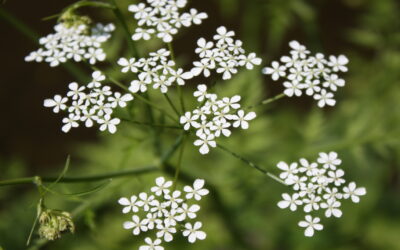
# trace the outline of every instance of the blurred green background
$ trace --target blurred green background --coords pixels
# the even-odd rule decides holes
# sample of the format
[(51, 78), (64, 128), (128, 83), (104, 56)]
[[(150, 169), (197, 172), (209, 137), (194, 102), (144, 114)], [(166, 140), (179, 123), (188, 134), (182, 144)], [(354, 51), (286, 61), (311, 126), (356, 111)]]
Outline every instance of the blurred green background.
[[(343, 76), (346, 80), (346, 87), (337, 92), (338, 104), (333, 108), (319, 109), (309, 97), (284, 99), (258, 110), (258, 117), (247, 131), (237, 132), (231, 137), (221, 142), (272, 172), (277, 173), (275, 166), (278, 161), (294, 161), (303, 156), (313, 161), (321, 151), (337, 151), (342, 159), (347, 178), (368, 189), (367, 196), (363, 197), (360, 204), (344, 203), (342, 219), (323, 219), (325, 229), (311, 238), (305, 238), (297, 223), (303, 216), (300, 212), (293, 213), (275, 206), (287, 188), (216, 149), (203, 158), (195, 147), (188, 144), (184, 154), (180, 186), (191, 176), (205, 179), (213, 193), (202, 202), (202, 210), (199, 214), (208, 235), (207, 239), (192, 245), (182, 238), (164, 246), (168, 249), (227, 249), (280, 249), (400, 250), (400, 3), (396, 0), (198, 0), (189, 2), (189, 6), (208, 13), (210, 17), (201, 25), (182, 30), (174, 42), (179, 63), (188, 69), (198, 37), (210, 38), (218, 26), (223, 25), (235, 30), (248, 52), (254, 51), (264, 59), (263, 67), (288, 52), (287, 42), (295, 38), (313, 51), (328, 54), (346, 54), (350, 59), (349, 72)], [(154, 164), (158, 159), (152, 149), (153, 138), (146, 127), (122, 125), (116, 135), (100, 134), (94, 129), (77, 129), (66, 135), (60, 131), (61, 119), (42, 107), (43, 99), (65, 92), (68, 83), (79, 79), (64, 68), (50, 69), (47, 64), (24, 63), (23, 58), (37, 46), (2, 18), (0, 24), (1, 71), (0, 100), (3, 112), (0, 127), (0, 180), (35, 175), (54, 176), (62, 170), (67, 154), (71, 155), (70, 177), (141, 167)], [(60, 196), (48, 195), (46, 205), (51, 208), (74, 212), (77, 229), (75, 235), (66, 235), (54, 242), (38, 240), (36, 234), (30, 249), (72, 250), (113, 249), (136, 249), (142, 242), (141, 237), (134, 237), (120, 225), (130, 217), (121, 213), (121, 208), (117, 203), (118, 198), (147, 190), (161, 173), (151, 173), (144, 176), (115, 179), (104, 189), (81, 199), (67, 200)], [(5, 250), (26, 249), (25, 243), (35, 216), (38, 194), (33, 184), (0, 188), (0, 246)], [(54, 20), (41, 22), (41, 18), (55, 14), (74, 1), (26, 1), (8, 0), (0, 4), (2, 17), (5, 11), (28, 25), (40, 35), (51, 33)], [(276, 95), (282, 91), (281, 84), (273, 83), (257, 69), (252, 71), (243, 70), (229, 82), (217, 83), (217, 94), (225, 95), (241, 94), (245, 104), (252, 104), (268, 96)], [(117, 30), (112, 40), (106, 45), (109, 59), (114, 62), (121, 56), (126, 56), (126, 47), (122, 31)], [(115, 22), (112, 12), (105, 10), (83, 9), (83, 12), (98, 20)], [(83, 184), (58, 184), (56, 189), (65, 192), (73, 192), (90, 189), (99, 183)], [(163, 149), (172, 144), (178, 132), (163, 131)], [(160, 47), (159, 42), (137, 44), (142, 54)], [(100, 66), (127, 83), (129, 79), (122, 79), (114, 67), (106, 63)], [(185, 89), (188, 93), (203, 80), (196, 79)], [(87, 77), (91, 73), (83, 64), (77, 67)], [(139, 117), (142, 113), (143, 106), (139, 104), (134, 107)], [(135, 1), (116, 1), (124, 8)], [(175, 156), (170, 162), (173, 166), (177, 160)], [(135, 21), (125, 12), (127, 20)], [(194, 104), (188, 94), (187, 102)]]

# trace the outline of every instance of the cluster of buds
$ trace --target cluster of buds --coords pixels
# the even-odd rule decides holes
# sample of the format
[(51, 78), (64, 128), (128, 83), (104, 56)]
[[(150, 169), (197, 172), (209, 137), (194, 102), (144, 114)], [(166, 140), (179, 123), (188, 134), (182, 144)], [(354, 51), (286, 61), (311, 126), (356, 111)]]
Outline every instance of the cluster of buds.
[(40, 212), (38, 222), (39, 220), (39, 233), (40, 237), (49, 240), (55, 240), (61, 237), (62, 233), (68, 233), (66, 232), (74, 233), (75, 229), (75, 226), (72, 219), (70, 213), (64, 211), (48, 209), (49, 208), (43, 208), (39, 210)]

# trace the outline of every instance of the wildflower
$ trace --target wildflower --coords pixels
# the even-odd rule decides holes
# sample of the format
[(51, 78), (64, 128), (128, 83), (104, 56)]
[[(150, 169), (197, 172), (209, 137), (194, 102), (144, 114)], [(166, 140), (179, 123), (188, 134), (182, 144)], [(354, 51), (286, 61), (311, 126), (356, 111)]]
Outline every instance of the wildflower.
[(188, 237), (188, 241), (191, 243), (194, 243), (197, 239), (202, 240), (204, 240), (206, 237), (206, 233), (202, 231), (198, 230), (202, 227), (202, 223), (200, 222), (195, 222), (194, 226), (190, 223), (186, 223), (185, 226), (186, 229), (183, 232), (183, 236)]
[(120, 123), (120, 119), (112, 117), (113, 109), (120, 107), (126, 107), (127, 103), (135, 98), (130, 94), (123, 95), (118, 92), (112, 92), (110, 87), (99, 83), (105, 80), (105, 76), (99, 71), (92, 72), (92, 81), (85, 86), (81, 86), (75, 82), (69, 84), (69, 90), (66, 97), (61, 97), (60, 95), (56, 95), (53, 99), (47, 99), (43, 102), (45, 107), (53, 107), (53, 112), (58, 113), (60, 110), (68, 112), (68, 116), (63, 119), (62, 131), (66, 133), (70, 131), (73, 128), (79, 127), (80, 122), (84, 122), (85, 127), (92, 127), (95, 122), (100, 126), (100, 131), (108, 130), (111, 133), (115, 133), (117, 129), (116, 126)]
[(225, 97), (219, 100), (217, 94), (207, 93), (207, 86), (203, 84), (199, 84), (193, 95), (198, 101), (202, 103), (202, 106), (195, 109), (191, 112), (186, 112), (180, 119), (180, 123), (183, 124), (185, 130), (188, 130), (192, 128), (196, 130), (196, 136), (199, 137), (194, 143), (195, 146), (200, 146), (199, 151), (201, 154), (205, 154), (209, 153), (211, 147), (216, 147), (216, 139), (222, 135), (229, 137), (231, 134), (231, 129), (236, 128), (249, 129), (249, 121), (253, 120), (256, 116), (255, 112), (244, 113), (246, 112), (240, 109), (241, 107), (240, 102), (241, 98), (238, 94), (232, 97)]
[(300, 221), (299, 224), (300, 227), (304, 227), (306, 228), (304, 234), (308, 237), (312, 237), (314, 234), (314, 230), (316, 230), (320, 231), (323, 229), (323, 225), (318, 223), (320, 222), (320, 218), (317, 217), (313, 218), (309, 215), (306, 215), (305, 217), (305, 221)]
[(148, 0), (148, 5), (142, 3), (130, 5), (127, 9), (134, 14), (134, 17), (138, 22), (139, 27), (135, 31), (132, 37), (133, 40), (141, 40), (139, 39), (149, 40), (154, 34), (166, 43), (172, 42), (174, 35), (178, 33), (179, 29), (183, 26), (188, 27), (193, 24), (200, 25), (204, 19), (208, 18), (207, 14), (203, 12), (199, 12), (195, 9), (190, 9), (189, 12), (180, 13), (179, 11), (185, 7), (188, 1), (170, 1), (152, 1)]
[[(193, 243), (197, 240), (204, 240), (206, 237), (206, 233), (201, 231), (202, 223), (198, 221), (193, 224), (190, 221), (196, 217), (201, 207), (197, 204), (189, 204), (193, 200), (199, 201), (202, 196), (208, 195), (208, 190), (204, 188), (205, 180), (198, 179), (194, 181), (193, 186), (185, 186), (183, 191), (187, 194), (184, 200), (182, 196), (182, 191), (178, 190), (171, 190), (173, 184), (172, 181), (168, 181), (163, 177), (158, 177), (155, 181), (157, 185), (151, 188), (151, 193), (147, 193), (143, 192), (139, 194), (139, 198), (133, 194), (130, 199), (123, 197), (117, 202), (124, 206), (122, 213), (133, 213), (131, 220), (123, 223), (123, 228), (129, 230), (135, 235), (139, 235), (143, 232), (155, 231), (157, 239), (153, 241), (150, 237), (145, 237), (145, 245), (140, 246), (139, 250), (148, 250), (152, 249), (159, 250), (163, 249), (162, 242), (172, 242), (175, 234), (182, 231), (183, 236), (188, 237), (188, 242)], [(178, 230), (180, 225), (185, 225), (184, 230)], [(143, 219), (140, 216), (144, 214)]]
[(208, 41), (203, 38), (199, 38), (197, 42), (198, 47), (195, 49), (195, 53), (199, 55), (200, 59), (201, 60), (193, 62), (194, 66), (191, 71), (194, 76), (200, 75), (202, 72), (205, 77), (209, 77), (212, 69), (218, 73), (223, 75), (223, 79), (226, 80), (231, 79), (233, 75), (237, 73), (239, 67), (245, 67), (250, 70), (254, 68), (254, 65), (260, 65), (262, 61), (255, 53), (245, 54), (245, 51), (242, 47), (242, 41), (233, 39), (235, 32), (233, 31), (228, 31), (223, 25), (217, 29), (217, 34), (213, 36), (214, 41)]
[[(295, 162), (289, 165), (284, 162), (280, 162), (276, 165), (282, 172), (279, 176), (287, 185), (291, 186), (293, 193), (291, 194), (286, 193), (282, 194), (283, 200), (278, 202), (277, 206), (283, 209), (288, 208), (292, 211), (296, 211), (298, 206), (302, 206), (303, 210), (306, 214), (306, 221), (299, 222), (299, 226), (306, 227), (305, 235), (310, 237), (314, 234), (314, 230), (322, 230), (322, 226), (319, 218), (312, 219), (311, 214), (319, 210), (323, 210), (326, 217), (334, 217), (338, 218), (342, 216), (341, 205), (340, 199), (350, 199), (357, 204), (360, 201), (359, 196), (365, 195), (366, 191), (364, 187), (357, 188), (353, 181), (345, 187), (344, 171), (338, 167), (342, 164), (336, 152), (331, 152), (327, 153), (321, 152), (316, 162), (309, 162), (303, 158), (300, 159), (299, 164)], [(343, 191), (338, 191), (341, 186)]]
[[(30, 53), (24, 60), (28, 62), (33, 61), (40, 62), (44, 60), (49, 63), (51, 67), (55, 67), (70, 60), (73, 60), (79, 63), (83, 58), (88, 59), (90, 64), (94, 64), (98, 61), (104, 61), (106, 57), (104, 50), (100, 48), (101, 44), (107, 41), (111, 37), (111, 33), (115, 28), (113, 24), (104, 25), (98, 24), (91, 28), (86, 24), (78, 21), (77, 23), (71, 25), (69, 22), (61, 22), (54, 26), (55, 34), (50, 34), (45, 37), (40, 38), (39, 42), (43, 47)], [(81, 16), (76, 19), (82, 18)]]
[(310, 55), (310, 51), (303, 45), (296, 41), (291, 41), (289, 45), (291, 49), (290, 56), (283, 56), (279, 59), (283, 65), (280, 65), (278, 61), (273, 61), (270, 67), (263, 68), (262, 73), (267, 75), (271, 75), (272, 80), (276, 81), (280, 78), (284, 78), (285, 80), (283, 84), (285, 88), (284, 92), (288, 97), (297, 96), (301, 96), (304, 90), (308, 96), (312, 96), (317, 101), (320, 108), (327, 106), (334, 106), (336, 103), (333, 92), (337, 91), (339, 87), (343, 87), (345, 84), (345, 80), (341, 79), (335, 72), (347, 72), (348, 59), (343, 55), (338, 56), (340, 57), (330, 56), (328, 62), (323, 54), (318, 53), (313, 56)]

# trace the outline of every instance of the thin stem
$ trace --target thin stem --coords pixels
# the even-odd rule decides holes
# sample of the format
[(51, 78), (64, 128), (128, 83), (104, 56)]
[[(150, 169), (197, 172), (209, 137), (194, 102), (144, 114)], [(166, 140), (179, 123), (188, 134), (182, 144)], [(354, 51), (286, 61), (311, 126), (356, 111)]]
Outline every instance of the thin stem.
[[(182, 89), (180, 85), (178, 84), (177, 86), (179, 98), (180, 99), (180, 103), (182, 111), (182, 113), (185, 113), (185, 105), (183, 95)], [(168, 48), (170, 52), (171, 56), (171, 59), (176, 63), (175, 55), (172, 43), (170, 42), (166, 44), (168, 44)]]
[(178, 117), (178, 119), (181, 115), (176, 107), (173, 103), (171, 99), (170, 98), (167, 93), (164, 93), (163, 95), (166, 99), (169, 104), (175, 112), (177, 115)]
[(246, 109), (251, 109), (259, 106), (268, 104), (280, 99), (284, 98), (286, 95), (284, 93), (280, 93), (282, 94), (279, 94), (271, 98), (266, 99), (257, 104), (250, 106), (246, 107)]
[(115, 7), (113, 10), (114, 13), (116, 17), (119, 21), (124, 31), (128, 44), (128, 46), (131, 52), (134, 56), (139, 56), (138, 50), (137, 49), (134, 43), (131, 38), (132, 36), (130, 32), (127, 24), (122, 13), (115, 0), (111, 0)]
[(284, 185), (286, 185), (280, 178), (271, 173), (270, 173), (261, 167), (257, 165), (249, 160), (241, 156), (234, 152), (219, 144), (216, 146), (225, 152), (231, 155), (245, 163), (251, 167), (252, 167), (271, 178), (280, 183)]
[(158, 124), (151, 123), (138, 121), (122, 118), (120, 119), (123, 121), (124, 121), (140, 125), (152, 127), (156, 127), (170, 129), (174, 129), (181, 130), (182, 128), (182, 127), (170, 125)]
[(186, 139), (186, 135), (185, 137), (184, 135), (182, 144), (181, 144), (179, 153), (177, 165), (175, 171), (173, 189), (174, 191), (176, 188), (179, 176), (180, 170), (182, 163), (183, 156), (185, 145)]

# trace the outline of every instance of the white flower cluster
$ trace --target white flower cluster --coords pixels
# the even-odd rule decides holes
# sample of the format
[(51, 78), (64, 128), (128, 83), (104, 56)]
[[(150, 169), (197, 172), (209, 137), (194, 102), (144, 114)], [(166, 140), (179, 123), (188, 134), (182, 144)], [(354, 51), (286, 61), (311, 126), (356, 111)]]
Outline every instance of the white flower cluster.
[(306, 159), (302, 158), (297, 162), (289, 164), (283, 162), (279, 162), (277, 167), (282, 170), (280, 177), (286, 184), (292, 186), (294, 192), (291, 195), (287, 193), (282, 194), (283, 200), (277, 204), (281, 209), (288, 208), (292, 211), (297, 210), (297, 206), (303, 206), (303, 210), (307, 214), (304, 221), (299, 222), (299, 226), (305, 228), (305, 236), (309, 237), (313, 236), (315, 230), (322, 230), (324, 226), (320, 223), (320, 217), (311, 217), (310, 213), (315, 213), (320, 210), (324, 210), (325, 217), (341, 217), (342, 213), (340, 209), (341, 204), (340, 200), (345, 199), (350, 199), (357, 204), (360, 200), (359, 196), (366, 195), (366, 189), (363, 187), (357, 187), (354, 181), (345, 186), (344, 171), (337, 167), (342, 164), (336, 152), (329, 153), (320, 153), (317, 162), (313, 162), (309, 163)]
[(303, 45), (296, 41), (292, 41), (288, 44), (291, 47), (290, 56), (284, 56), (280, 59), (282, 65), (275, 61), (272, 62), (271, 67), (267, 67), (263, 69), (263, 73), (266, 74), (271, 75), (273, 80), (276, 81), (281, 77), (285, 78), (286, 80), (283, 84), (286, 89), (284, 92), (289, 97), (302, 95), (303, 91), (309, 96), (313, 96), (314, 99), (318, 101), (318, 106), (322, 108), (326, 105), (333, 106), (336, 104), (333, 92), (337, 91), (338, 87), (342, 87), (346, 84), (344, 79), (339, 78), (338, 73), (341, 72), (347, 72), (347, 65), (349, 61), (346, 56), (342, 55), (337, 56), (329, 56), (329, 59), (325, 58), (324, 54), (318, 53), (314, 56), (310, 56), (310, 51)]
[(130, 5), (128, 9), (129, 11), (134, 13), (134, 18), (138, 20), (138, 24), (140, 27), (136, 29), (134, 34), (132, 37), (133, 40), (141, 40), (139, 39), (149, 40), (152, 35), (156, 33), (157, 37), (161, 39), (166, 43), (172, 42), (174, 36), (182, 26), (187, 27), (191, 26), (193, 24), (200, 25), (203, 19), (207, 19), (208, 15), (202, 12), (200, 13), (195, 9), (190, 9), (190, 12), (180, 13), (179, 10), (185, 7), (188, 1), (184, 0), (147, 0), (147, 2), (150, 6), (143, 3), (140, 3), (136, 5)]
[(225, 97), (219, 100), (217, 94), (207, 93), (207, 85), (198, 85), (198, 90), (194, 92), (194, 95), (202, 105), (191, 112), (186, 112), (180, 119), (180, 123), (184, 125), (184, 129), (189, 130), (192, 126), (196, 131), (196, 136), (200, 138), (194, 142), (194, 146), (200, 146), (199, 151), (201, 154), (205, 154), (209, 153), (209, 147), (216, 147), (216, 143), (215, 139), (223, 135), (227, 137), (231, 136), (231, 127), (237, 128), (248, 129), (249, 125), (248, 121), (253, 120), (256, 116), (255, 112), (244, 113), (246, 112), (241, 109), (239, 102), (242, 98), (238, 95), (228, 98), (230, 97)]
[(129, 71), (134, 73), (138, 73), (138, 80), (133, 80), (129, 89), (132, 93), (142, 92), (146, 92), (148, 85), (152, 84), (154, 89), (159, 89), (163, 93), (167, 93), (169, 87), (175, 82), (179, 85), (185, 85), (185, 80), (191, 79), (193, 76), (191, 72), (184, 72), (184, 70), (180, 68), (176, 69), (174, 61), (169, 59), (170, 51), (165, 49), (161, 49), (156, 52), (151, 52), (148, 58), (141, 58), (137, 60), (136, 58), (120, 58), (118, 63), (122, 68), (122, 72), (126, 73)]
[(198, 47), (195, 51), (201, 59), (200, 61), (195, 61), (192, 71), (193, 75), (198, 77), (202, 72), (205, 77), (210, 77), (210, 71), (215, 69), (217, 73), (222, 74), (224, 80), (230, 79), (232, 75), (238, 73), (238, 67), (245, 67), (250, 70), (254, 68), (254, 65), (260, 65), (263, 61), (257, 57), (255, 53), (245, 54), (245, 51), (242, 46), (243, 45), (242, 41), (232, 39), (235, 35), (235, 31), (228, 31), (223, 25), (217, 29), (217, 33), (213, 38), (216, 42), (207, 41), (203, 38), (198, 39), (197, 43)]
[(127, 102), (133, 100), (133, 96), (130, 94), (123, 95), (118, 92), (113, 92), (109, 86), (103, 85), (99, 82), (105, 81), (105, 77), (99, 70), (92, 73), (93, 80), (85, 86), (80, 86), (75, 82), (69, 83), (69, 90), (66, 97), (55, 95), (53, 99), (46, 99), (43, 106), (53, 108), (53, 112), (58, 113), (60, 110), (69, 112), (69, 116), (62, 119), (63, 124), (62, 131), (66, 133), (70, 131), (71, 128), (79, 127), (80, 122), (84, 123), (86, 127), (92, 127), (96, 121), (100, 126), (100, 130), (103, 131), (107, 130), (111, 133), (116, 133), (116, 127), (121, 121), (117, 118), (112, 118), (113, 109), (117, 107), (125, 107)]
[(129, 198), (120, 198), (118, 202), (124, 207), (122, 213), (128, 213), (133, 212), (132, 220), (124, 223), (123, 227), (132, 231), (133, 235), (138, 235), (142, 232), (147, 232), (151, 230), (155, 230), (155, 238), (154, 242), (150, 237), (145, 238), (146, 245), (141, 246), (138, 250), (162, 250), (165, 248), (159, 245), (163, 242), (161, 241), (170, 242), (173, 240), (173, 235), (179, 231), (181, 231), (184, 237), (187, 237), (189, 242), (193, 243), (197, 240), (204, 240), (206, 237), (206, 233), (200, 230), (202, 226), (201, 222), (197, 221), (192, 224), (189, 220), (195, 219), (200, 208), (199, 204), (188, 204), (188, 201), (193, 199), (199, 202), (203, 196), (207, 195), (210, 192), (204, 188), (205, 181), (201, 179), (194, 180), (193, 186), (184, 186), (183, 191), (175, 190), (171, 190), (173, 185), (173, 181), (166, 181), (164, 177), (159, 177), (155, 180), (156, 186), (151, 188), (151, 195), (143, 192), (136, 196), (134, 195)]
[(44, 61), (49, 63), (51, 67), (57, 66), (61, 63), (65, 63), (69, 60), (73, 60), (79, 62), (84, 59), (89, 61), (90, 64), (94, 64), (98, 61), (105, 61), (106, 55), (101, 47), (101, 44), (107, 41), (111, 37), (111, 33), (115, 28), (113, 24), (104, 25), (99, 23), (92, 28), (85, 24), (73, 25), (69, 27), (66, 23), (59, 23), (54, 28), (55, 32), (54, 34), (50, 34), (45, 37), (40, 38), (39, 43), (44, 47), (30, 53), (25, 59), (25, 61), (33, 61), (40, 62)]

